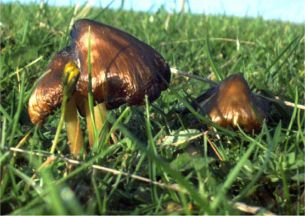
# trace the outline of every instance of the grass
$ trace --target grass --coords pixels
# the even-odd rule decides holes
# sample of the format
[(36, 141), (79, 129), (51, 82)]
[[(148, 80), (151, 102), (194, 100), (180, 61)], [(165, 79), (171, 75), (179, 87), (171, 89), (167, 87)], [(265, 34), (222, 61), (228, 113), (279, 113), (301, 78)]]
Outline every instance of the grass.
[[(30, 123), (27, 113), (27, 102), (36, 81), (44, 73), (51, 57), (68, 43), (71, 24), (77, 19), (85, 17), (97, 20), (122, 29), (151, 45), (162, 54), (171, 66), (198, 76), (219, 80), (235, 72), (242, 72), (253, 89), (304, 105), (304, 26), (295, 24), (258, 19), (184, 14), (169, 14), (161, 9), (155, 13), (128, 12), (120, 10), (94, 9), (83, 6), (77, 10), (73, 7), (63, 8), (51, 7), (45, 4), (24, 6), (17, 3), (8, 5), (0, 4), (0, 32), (1, 42), (0, 75), (1, 103), (0, 107), (1, 127), (1, 181), (0, 190), (1, 214), (210, 214), (242, 214), (233, 204), (239, 202), (260, 207), (278, 214), (304, 214), (304, 143), (304, 110), (280, 106), (272, 112), (273, 118), (265, 124), (259, 133), (250, 135), (240, 131), (233, 131), (217, 128), (204, 133), (192, 123), (195, 118), (206, 122), (206, 117), (190, 107), (190, 102), (208, 88), (209, 84), (196, 79), (181, 77), (173, 75), (170, 87), (159, 99), (142, 107), (121, 107), (110, 112), (108, 117), (113, 126), (97, 148), (71, 170), (67, 172), (69, 153), (64, 130), (59, 140), (57, 157), (52, 165), (43, 169), (38, 169), (46, 159), (61, 115), (59, 108), (39, 129)], [(118, 140), (114, 145), (107, 145), (111, 131), (115, 132)], [(178, 112), (185, 107), (192, 110), (186, 116)], [(21, 148), (25, 151), (17, 153), (8, 149), (15, 147)], [(222, 160), (217, 157), (212, 149), (211, 144), (216, 148)], [(113, 172), (101, 170), (99, 166), (112, 168)]]

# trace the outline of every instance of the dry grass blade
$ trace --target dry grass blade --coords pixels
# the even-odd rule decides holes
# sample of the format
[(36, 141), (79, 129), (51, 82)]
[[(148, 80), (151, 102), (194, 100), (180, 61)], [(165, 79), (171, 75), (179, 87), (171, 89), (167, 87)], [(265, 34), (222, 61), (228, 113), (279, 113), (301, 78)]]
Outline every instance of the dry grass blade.
[(182, 76), (191, 78), (199, 80), (210, 84), (214, 86), (218, 84), (214, 81), (200, 76), (192, 74), (191, 73), (182, 71), (175, 68), (170, 68), (172, 74), (174, 74), (178, 76)]
[(271, 213), (273, 212), (268, 211), (263, 208), (255, 206), (248, 205), (244, 203), (240, 202), (236, 202), (233, 204), (234, 208), (235, 208), (243, 212), (254, 214), (258, 214), (266, 216), (274, 216), (277, 214)]
[(20, 148), (22, 145), (23, 147), (23, 145), (28, 139), (32, 132), (33, 131), (28, 131), (24, 136), (18, 143), (16, 146), (16, 148)]
[[(217, 37), (219, 38), (210, 38), (211, 41), (221, 41), (228, 42), (237, 43), (238, 40), (238, 43), (250, 45), (255, 45), (255, 42), (249, 41), (240, 40), (231, 38), (223, 38)], [(164, 46), (172, 44), (174, 44), (189, 43), (203, 41), (207, 38), (203, 37), (205, 38), (196, 38), (184, 40), (180, 40), (167, 42), (163, 42), (159, 45)]]
[[(116, 175), (121, 175), (132, 178), (136, 180), (155, 185), (159, 186), (159, 187), (168, 189), (173, 190), (179, 192), (183, 192), (182, 188), (181, 190), (177, 185), (172, 184), (168, 184), (160, 182), (153, 181), (147, 178), (140, 176), (132, 174), (106, 167), (94, 164), (90, 166), (93, 169), (109, 173)], [(4, 148), (15, 153), (18, 153), (31, 155), (43, 157), (47, 157), (47, 160), (38, 168), (40, 169), (45, 167), (49, 165), (55, 161), (56, 160), (62, 160), (70, 164), (75, 165), (80, 165), (84, 163), (84, 162), (66, 157), (64, 156), (53, 155), (48, 153), (36, 152), (29, 151), (18, 148), (12, 147), (8, 148)]]
[(15, 75), (16, 73), (16, 75), (25, 69), (30, 67), (43, 59), (43, 56), (39, 56), (39, 57), (29, 63), (22, 68), (20, 69), (18, 69), (14, 72), (9, 75), (9, 77), (11, 77)]
[(274, 99), (272, 98), (267, 97), (262, 95), (256, 94), (258, 96), (273, 102), (283, 103), (285, 105), (291, 107), (295, 107), (299, 109), (305, 110), (305, 105), (297, 104), (296, 104), (292, 102), (286, 101), (279, 98), (281, 97), (275, 96)]
[(208, 135), (206, 135), (207, 140), (211, 147), (214, 152), (220, 161), (224, 161), (224, 160), (218, 151), (215, 146), (210, 140), (208, 137)]

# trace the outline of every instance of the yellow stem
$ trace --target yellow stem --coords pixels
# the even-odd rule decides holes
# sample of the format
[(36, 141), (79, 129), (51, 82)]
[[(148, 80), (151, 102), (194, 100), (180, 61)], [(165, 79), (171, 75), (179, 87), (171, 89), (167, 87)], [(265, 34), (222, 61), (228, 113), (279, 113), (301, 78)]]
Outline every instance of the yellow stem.
[(94, 108), (95, 123), (98, 130), (100, 132), (103, 126), (106, 121), (107, 115), (107, 110), (104, 103), (101, 103), (97, 105)]
[(71, 154), (75, 156), (78, 156), (80, 152), (83, 147), (84, 141), (83, 142), (83, 137), (80, 125), (80, 121), (78, 117), (75, 100), (75, 95), (73, 95), (67, 103), (67, 106), (65, 115), (65, 119), (67, 134), (69, 142), (70, 150)]
[[(99, 103), (101, 104), (96, 105), (93, 110), (94, 110), (95, 125), (97, 132), (99, 135), (106, 121), (107, 115), (107, 110), (104, 103)], [(92, 148), (94, 143), (94, 136), (93, 123), (90, 114), (89, 105), (88, 107), (88, 102), (85, 102), (86, 119), (87, 123), (88, 135), (90, 148)]]

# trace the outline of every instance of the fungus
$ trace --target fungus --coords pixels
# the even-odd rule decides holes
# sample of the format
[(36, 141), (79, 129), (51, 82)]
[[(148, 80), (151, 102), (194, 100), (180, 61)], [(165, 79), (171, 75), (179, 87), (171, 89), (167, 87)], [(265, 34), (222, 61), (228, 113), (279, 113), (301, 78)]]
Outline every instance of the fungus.
[[(146, 94), (150, 102), (158, 98), (162, 91), (166, 89), (170, 80), (170, 70), (168, 65), (160, 54), (148, 45), (127, 33), (115, 28), (92, 20), (83, 19), (75, 22), (71, 31), (71, 38), (72, 42), (71, 46), (58, 53), (51, 62), (49, 66), (50, 72), (39, 82), (37, 87), (31, 97), (29, 103), (28, 112), (33, 123), (41, 123), (46, 116), (47, 116), (67, 98), (67, 105), (62, 104), (65, 118), (68, 138), (71, 144), (70, 146), (71, 152), (75, 155), (79, 154), (80, 150), (83, 145), (83, 140), (80, 129), (76, 106), (81, 114), (86, 116), (90, 148), (94, 143), (94, 131), (92, 127), (94, 125), (99, 133), (105, 122), (107, 110), (116, 108), (123, 104), (132, 105), (142, 105)], [(80, 73), (77, 82), (73, 83), (73, 92), (69, 91), (69, 96), (65, 98), (65, 88), (62, 84), (62, 77), (64, 71), (76, 71)], [(90, 112), (88, 99), (91, 92), (92, 93), (95, 106), (92, 112)], [(56, 145), (54, 141), (51, 152), (55, 150)], [(95, 117), (92, 119), (91, 114)]]
[(230, 76), (224, 80), (219, 84), (211, 89), (207, 91), (207, 93), (204, 97), (205, 99), (201, 106), (205, 114), (208, 114), (213, 122), (221, 126), (226, 127), (231, 126), (229, 127), (237, 128), (237, 124), (238, 125), (247, 131), (257, 130), (260, 128), (264, 118), (266, 118), (266, 105), (261, 102), (251, 91), (247, 83), (242, 74), (235, 74)]

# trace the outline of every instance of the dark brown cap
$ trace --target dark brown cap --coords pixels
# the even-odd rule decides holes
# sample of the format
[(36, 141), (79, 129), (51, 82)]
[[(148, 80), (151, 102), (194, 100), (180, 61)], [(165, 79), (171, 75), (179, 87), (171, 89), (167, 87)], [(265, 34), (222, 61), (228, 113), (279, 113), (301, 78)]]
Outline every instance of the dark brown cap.
[(92, 20), (83, 19), (75, 22), (71, 31), (72, 45), (74, 59), (80, 69), (81, 73), (79, 80), (77, 84), (77, 89), (82, 95), (87, 96), (88, 92), (88, 73), (89, 69), (88, 60), (88, 45), (90, 39), (90, 43), (92, 82), (92, 90), (94, 97), (97, 102), (105, 102), (107, 109), (115, 108), (125, 103), (132, 105), (137, 105), (142, 104), (145, 94), (152, 101), (160, 96), (161, 91), (166, 89), (170, 80), (170, 70), (168, 65), (160, 54), (151, 47), (127, 33), (115, 28)]
[(263, 104), (260, 103), (256, 97), (251, 91), (247, 83), (242, 74), (235, 74), (230, 76), (224, 80), (217, 86), (213, 89), (213, 93), (206, 103), (204, 108), (205, 112), (209, 115), (212, 121), (224, 127), (229, 126), (236, 128), (237, 124), (241, 127), (247, 131), (255, 130), (260, 128), (263, 120), (266, 116), (265, 112), (266, 108)]
[(62, 77), (64, 69), (67, 63), (72, 60), (70, 53), (70, 48), (68, 47), (61, 51), (56, 54), (51, 61), (48, 67), (47, 74), (39, 81), (37, 86), (31, 96), (29, 100), (28, 107), (28, 112), (32, 123), (36, 124), (42, 122), (54, 109), (60, 105), (63, 97)]

